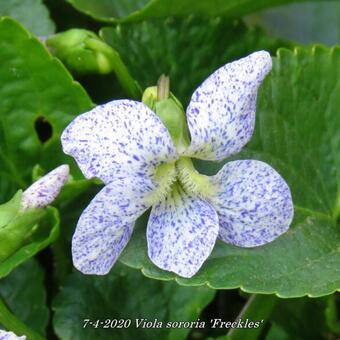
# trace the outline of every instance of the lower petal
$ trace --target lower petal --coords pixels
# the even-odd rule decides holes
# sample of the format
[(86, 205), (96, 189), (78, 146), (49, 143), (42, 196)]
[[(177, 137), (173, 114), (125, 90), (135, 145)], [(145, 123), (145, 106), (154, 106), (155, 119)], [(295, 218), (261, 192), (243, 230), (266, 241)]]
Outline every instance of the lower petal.
[(183, 192), (178, 186), (174, 186), (172, 192), (162, 201), (153, 207), (148, 223), (147, 230), (148, 254), (153, 263), (162, 269), (174, 272), (183, 277), (192, 277), (198, 271), (213, 249), (218, 233), (219, 226), (217, 213), (209, 203), (199, 198), (192, 197)]
[(293, 204), (289, 187), (282, 177), (271, 167), (267, 164), (256, 160), (241, 160), (227, 163), (218, 174), (212, 177), (212, 181), (216, 188), (216, 194), (211, 197), (211, 201), (215, 207), (219, 215), (220, 227), (219, 237), (224, 241), (242, 247), (250, 247), (259, 246), (272, 241), (283, 233), (287, 231), (292, 221), (294, 212)]
[(149, 207), (145, 192), (148, 187), (152, 188), (152, 184), (147, 184), (145, 179), (120, 178), (106, 186), (99, 192), (83, 212), (78, 222), (77, 227), (72, 240), (72, 253), (74, 266), (84, 274), (92, 274), (103, 275), (108, 273), (125, 247), (131, 236), (135, 220)]

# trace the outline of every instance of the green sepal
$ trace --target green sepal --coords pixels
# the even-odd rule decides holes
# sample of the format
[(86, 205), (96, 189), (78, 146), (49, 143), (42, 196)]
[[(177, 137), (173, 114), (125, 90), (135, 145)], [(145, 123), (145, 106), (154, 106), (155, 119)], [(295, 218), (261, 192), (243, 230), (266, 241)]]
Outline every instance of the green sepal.
[(45, 209), (30, 209), (25, 211), (18, 211), (12, 219), (5, 225), (0, 228), (0, 263), (11, 255), (23, 245), (35, 231), (38, 223), (43, 218), (46, 213)]
[(171, 98), (156, 102), (155, 107), (156, 107), (155, 111), (164, 124), (167, 128), (179, 152), (180, 151), (186, 149), (189, 144), (189, 137), (186, 122), (185, 114), (182, 106), (179, 106), (177, 102)]
[(22, 190), (19, 190), (13, 197), (12, 199), (0, 206), (0, 264), (6, 259), (19, 249), (22, 245), (26, 243), (35, 232), (41, 220), (45, 218), (47, 213), (47, 209), (22, 209), (21, 203), (22, 199)]
[(142, 102), (148, 106), (151, 110), (155, 111), (155, 105), (157, 101), (157, 86), (152, 86), (145, 89), (142, 96)]
[(38, 180), (43, 176), (46, 174), (44, 170), (40, 165), (41, 164), (37, 164), (33, 167), (32, 172), (32, 182), (34, 182)]
[[(1, 229), (5, 226), (18, 214), (21, 204), (22, 194), (22, 190), (19, 190), (9, 201), (5, 203), (0, 205), (0, 232), (1, 234)], [(2, 240), (1, 237), (0, 240)]]
[[(15, 268), (55, 241), (58, 237), (60, 233), (60, 217), (57, 209), (49, 206), (43, 209), (39, 209), (41, 214), (40, 218), (34, 211), (28, 211), (26, 216), (14, 221), (18, 225), (19, 221), (26, 223), (31, 223), (33, 233), (31, 233), (21, 246), (20, 246), (8, 257), (0, 262), (0, 279), (8, 275)], [(30, 221), (26, 217), (30, 217)], [(1, 249), (2, 244), (0, 246)]]
[(182, 105), (178, 99), (171, 93), (169, 94), (169, 98), (158, 100), (158, 89), (157, 85), (152, 87), (148, 87), (144, 92), (142, 97), (142, 101), (156, 113), (168, 130), (177, 149), (180, 152), (188, 147), (190, 143), (190, 140), (186, 120), (186, 116)]

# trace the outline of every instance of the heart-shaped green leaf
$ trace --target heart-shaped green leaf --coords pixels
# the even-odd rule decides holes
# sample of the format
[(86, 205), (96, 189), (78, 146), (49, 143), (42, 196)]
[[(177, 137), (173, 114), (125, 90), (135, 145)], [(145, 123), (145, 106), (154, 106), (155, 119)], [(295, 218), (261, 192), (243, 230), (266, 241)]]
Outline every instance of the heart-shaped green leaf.
[[(111, 273), (103, 277), (87, 276), (77, 273), (70, 275), (60, 294), (56, 298), (54, 302), (55, 315), (54, 320), (54, 328), (58, 336), (64, 340), (119, 339), (185, 339), (191, 328), (166, 328), (167, 322), (184, 321), (196, 321), (204, 307), (214, 298), (214, 290), (203, 287), (190, 288), (179, 286), (172, 282), (165, 282), (147, 279), (140, 273), (130, 269), (117, 266)], [(162, 329), (154, 328), (149, 329), (135, 326), (139, 319), (143, 325), (142, 319), (153, 322), (157, 320), (163, 323)], [(122, 320), (124, 326), (119, 326), (121, 322), (117, 320)], [(86, 322), (86, 318), (93, 323)], [(115, 325), (115, 318), (119, 324)]]
[(152, 17), (161, 17), (196, 14), (203, 16), (211, 16), (222, 15), (226, 17), (239, 17), (265, 8), (298, 1), (308, 1), (306, 0), (246, 0), (242, 1), (236, 0), (227, 0), (229, 1), (217, 0), (210, 1), (202, 0), (128, 0), (123, 1), (109, 0), (66, 0), (77, 9), (84, 13), (89, 15), (98, 20), (110, 22), (119, 21), (132, 21), (141, 20)]
[(31, 328), (40, 334), (44, 334), (48, 321), (49, 312), (46, 303), (46, 293), (44, 285), (44, 275), (42, 269), (35, 259), (31, 259), (15, 269), (10, 275), (0, 280), (0, 294), (12, 312), (23, 322), (27, 324)]
[(42, 0), (7, 0), (5, 1), (0, 1), (0, 16), (9, 16), (14, 18), (21, 22), (29, 31), (35, 34), (43, 36), (55, 33), (55, 26), (51, 19), (50, 19), (48, 10), (43, 3)]
[[(273, 35), (306, 44), (317, 42), (330, 45), (339, 43), (340, 31), (339, 16), (340, 18), (340, 2), (336, 0), (330, 1), (301, 3), (297, 3), (267, 10), (248, 18), (249, 21), (255, 20), (267, 31), (271, 32)], [(300, 20), (303, 16), (304, 20)]]
[(266, 340), (291, 339), (323, 339), (323, 334), (330, 333), (326, 326), (324, 313), (326, 304), (326, 298), (313, 299), (305, 298), (301, 298), (297, 299), (282, 299), (280, 300), (271, 316), (271, 325), (266, 336)]
[[(295, 208), (295, 218), (289, 231), (275, 241), (264, 246), (248, 249), (232, 246), (219, 241), (210, 257), (196, 275), (190, 279), (180, 278), (169, 272), (162, 271), (155, 267), (147, 257), (145, 234), (145, 221), (141, 220), (137, 225), (132, 238), (121, 259), (127, 265), (141, 269), (146, 276), (161, 279), (175, 279), (182, 285), (197, 285), (208, 284), (215, 288), (240, 288), (247, 292), (262, 293), (275, 293), (281, 297), (314, 296), (322, 296), (340, 289), (340, 231), (338, 223), (340, 212), (340, 137), (340, 47), (329, 49), (317, 46), (309, 48), (296, 48), (293, 52), (282, 48), (274, 60), (273, 70), (263, 85), (259, 94), (255, 134), (249, 145), (233, 159), (259, 159), (270, 164), (281, 173), (291, 187)], [(211, 174), (221, 167), (223, 163), (200, 162), (200, 169)]]
[[(62, 153), (59, 138), (61, 132), (74, 116), (92, 107), (91, 101), (81, 86), (73, 81), (69, 73), (57, 59), (51, 57), (49, 53), (39, 40), (30, 35), (20, 24), (9, 18), (1, 18), (0, 23), (0, 78), (1, 82), (0, 93), (0, 187), (0, 202), (6, 200), (19, 188), (25, 188), (30, 181), (30, 176), (34, 165), (39, 163), (46, 171), (69, 159)], [(41, 130), (50, 132), (48, 136), (41, 134)]]

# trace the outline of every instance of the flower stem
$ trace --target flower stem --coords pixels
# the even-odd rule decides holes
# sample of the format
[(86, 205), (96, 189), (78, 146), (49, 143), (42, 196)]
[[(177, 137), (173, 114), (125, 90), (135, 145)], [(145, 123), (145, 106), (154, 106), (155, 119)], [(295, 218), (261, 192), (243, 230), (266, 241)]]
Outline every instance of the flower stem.
[(119, 54), (115, 51), (111, 51), (111, 61), (113, 69), (122, 87), (126, 92), (132, 99), (140, 100), (142, 95), (142, 91), (138, 83), (135, 79), (133, 79), (129, 72), (127, 68), (121, 59)]
[(19, 336), (24, 335), (26, 336), (27, 340), (44, 340), (45, 338), (29, 328), (21, 321), (9, 310), (4, 301), (3, 301), (0, 296), (0, 324), (4, 326), (7, 330), (14, 332), (15, 334)]
[(336, 201), (336, 205), (335, 206), (333, 215), (334, 217), (335, 222), (338, 224), (340, 223), (340, 195), (339, 195)]
[(235, 320), (241, 320), (245, 323), (253, 322), (254, 323), (258, 321), (260, 322), (259, 327), (247, 328), (233, 328), (228, 332), (227, 337), (232, 340), (241, 340), (245, 339), (250, 340), (257, 339), (261, 333), (265, 324), (267, 321), (279, 299), (274, 295), (270, 295), (252, 294)]
[(337, 314), (336, 300), (337, 294), (333, 294), (327, 297), (327, 306), (325, 310), (325, 318), (326, 324), (331, 331), (336, 335), (340, 335), (340, 322), (339, 318)]

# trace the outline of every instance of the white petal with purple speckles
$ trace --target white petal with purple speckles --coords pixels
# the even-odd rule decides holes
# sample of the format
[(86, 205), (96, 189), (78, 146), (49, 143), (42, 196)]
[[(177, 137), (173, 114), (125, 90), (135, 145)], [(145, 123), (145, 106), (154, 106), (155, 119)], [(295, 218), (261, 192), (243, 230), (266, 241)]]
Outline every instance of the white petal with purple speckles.
[(287, 230), (292, 221), (294, 210), (290, 190), (287, 184), (281, 176), (269, 165), (260, 161), (254, 160), (241, 160), (227, 163), (211, 180), (217, 189), (217, 194), (210, 198), (212, 203), (216, 209), (219, 215), (220, 227), (219, 237), (226, 242), (243, 247), (250, 247), (259, 246), (272, 241)]
[(126, 245), (130, 238), (135, 221), (143, 212), (149, 208), (149, 195), (155, 188), (150, 179), (142, 177), (128, 178), (130, 177), (119, 176), (111, 183), (105, 186), (95, 197), (83, 212), (78, 222), (72, 241), (72, 250), (73, 262), (76, 268), (85, 274), (92, 274), (103, 275), (109, 272), (111, 268)]
[(18, 336), (12, 332), (8, 332), (3, 330), (0, 330), (0, 340), (25, 340), (26, 338), (26, 336)]
[(58, 195), (61, 189), (66, 182), (69, 176), (69, 165), (61, 165), (41, 178), (37, 181), (32, 184), (27, 190), (23, 192), (22, 198), (21, 205), (23, 209), (38, 208), (42, 208), (53, 202)]
[(152, 177), (155, 167), (161, 163), (171, 161), (177, 158), (176, 150), (168, 131), (159, 118), (143, 103), (130, 100), (116, 100), (100, 106), (75, 118), (64, 131), (61, 138), (64, 152), (74, 157), (86, 178), (99, 177), (105, 184), (110, 183), (117, 173), (130, 172), (131, 176), (147, 174)]
[(153, 207), (149, 219), (147, 227), (148, 254), (153, 263), (162, 269), (174, 272), (183, 277), (191, 277), (198, 271), (213, 249), (218, 233), (218, 217), (216, 212), (210, 204), (199, 198), (189, 196), (180, 190), (180, 192), (173, 190), (163, 201)]
[(191, 144), (185, 154), (193, 157), (209, 160), (221, 160), (240, 151), (243, 146), (248, 142), (253, 133), (255, 121), (256, 98), (258, 88), (265, 77), (271, 69), (272, 63), (269, 53), (265, 51), (259, 51), (241, 59), (225, 65), (209, 76), (193, 94), (189, 105), (187, 109), (187, 116), (188, 126), (191, 136)]

